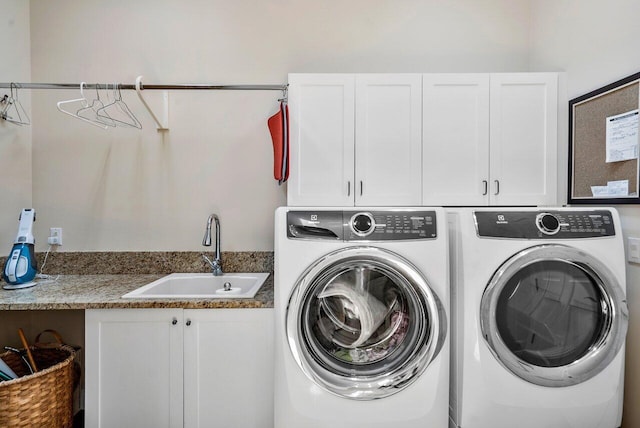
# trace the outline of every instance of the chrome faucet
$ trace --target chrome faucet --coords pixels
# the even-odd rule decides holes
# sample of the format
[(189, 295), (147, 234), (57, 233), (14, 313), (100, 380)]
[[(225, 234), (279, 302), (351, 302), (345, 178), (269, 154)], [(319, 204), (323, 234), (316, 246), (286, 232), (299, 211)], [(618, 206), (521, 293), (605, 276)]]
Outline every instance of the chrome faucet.
[(221, 267), (221, 255), (220, 232), (220, 224), (218, 216), (215, 214), (211, 214), (208, 218), (204, 237), (202, 243), (203, 246), (211, 246), (211, 229), (212, 221), (216, 220), (215, 221), (215, 256), (213, 261), (203, 254), (202, 256), (210, 265), (214, 276), (220, 276), (224, 274)]

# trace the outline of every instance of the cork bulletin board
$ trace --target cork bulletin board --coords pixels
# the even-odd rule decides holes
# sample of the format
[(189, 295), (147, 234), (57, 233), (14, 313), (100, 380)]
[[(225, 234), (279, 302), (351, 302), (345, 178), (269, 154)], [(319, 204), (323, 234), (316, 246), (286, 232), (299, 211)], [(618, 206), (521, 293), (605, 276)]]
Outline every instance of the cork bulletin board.
[(638, 193), (638, 145), (640, 132), (638, 126), (640, 94), (640, 72), (569, 101), (569, 188), (568, 203), (573, 204), (640, 204)]

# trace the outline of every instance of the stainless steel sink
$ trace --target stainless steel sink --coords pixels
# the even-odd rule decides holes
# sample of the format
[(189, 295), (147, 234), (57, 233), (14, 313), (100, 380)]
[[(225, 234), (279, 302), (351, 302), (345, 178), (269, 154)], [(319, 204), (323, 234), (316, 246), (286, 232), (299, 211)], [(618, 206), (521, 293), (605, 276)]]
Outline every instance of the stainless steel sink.
[(173, 273), (121, 296), (125, 298), (141, 299), (158, 298), (171, 298), (175, 299), (206, 298), (230, 299), (245, 298), (253, 298), (269, 276), (269, 273), (225, 273), (220, 276), (214, 276), (210, 273)]

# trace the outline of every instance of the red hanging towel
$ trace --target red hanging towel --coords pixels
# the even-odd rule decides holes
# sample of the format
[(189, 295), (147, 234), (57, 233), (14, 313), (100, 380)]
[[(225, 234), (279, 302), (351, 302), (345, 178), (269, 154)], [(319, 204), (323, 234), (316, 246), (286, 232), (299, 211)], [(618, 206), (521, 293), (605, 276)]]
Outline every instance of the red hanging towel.
[(289, 172), (289, 137), (288, 114), (288, 107), (285, 101), (281, 101), (279, 111), (267, 120), (272, 140), (274, 157), (274, 177), (280, 185), (288, 180)]

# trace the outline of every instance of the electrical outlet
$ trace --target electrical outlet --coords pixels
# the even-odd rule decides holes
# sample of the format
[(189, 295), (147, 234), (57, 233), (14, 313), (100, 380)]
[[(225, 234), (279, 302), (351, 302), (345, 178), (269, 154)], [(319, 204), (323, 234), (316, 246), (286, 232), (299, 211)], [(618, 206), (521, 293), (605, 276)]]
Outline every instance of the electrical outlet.
[(51, 245), (62, 245), (62, 228), (50, 228), (50, 235), (48, 238), (47, 242)]

